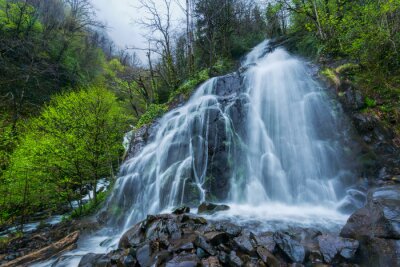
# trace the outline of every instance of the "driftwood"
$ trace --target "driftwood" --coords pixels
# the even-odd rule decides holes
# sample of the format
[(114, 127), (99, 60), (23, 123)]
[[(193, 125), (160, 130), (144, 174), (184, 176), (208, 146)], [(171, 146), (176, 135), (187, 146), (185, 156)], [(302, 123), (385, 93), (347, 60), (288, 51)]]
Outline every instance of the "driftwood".
[(79, 237), (79, 231), (76, 231), (67, 236), (51, 245), (48, 246), (24, 256), (16, 259), (5, 264), (1, 265), (1, 267), (8, 267), (19, 266), (23, 267), (28, 266), (36, 262), (46, 260), (63, 252), (65, 252), (76, 248), (76, 243)]

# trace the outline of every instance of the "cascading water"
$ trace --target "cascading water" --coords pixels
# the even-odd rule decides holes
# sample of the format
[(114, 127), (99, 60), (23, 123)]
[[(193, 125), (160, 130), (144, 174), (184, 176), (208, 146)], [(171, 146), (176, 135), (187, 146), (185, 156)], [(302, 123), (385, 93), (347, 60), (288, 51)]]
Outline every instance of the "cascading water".
[(245, 86), (249, 95), (251, 105), (247, 120), (248, 139), (246, 141), (248, 147), (247, 152), (248, 165), (245, 183), (234, 187), (235, 196), (234, 200), (242, 199), (246, 202), (254, 204), (276, 201), (288, 204), (316, 203), (320, 205), (334, 203), (343, 197), (343, 180), (351, 176), (346, 165), (347, 156), (343, 147), (343, 134), (340, 116), (335, 108), (319, 84), (311, 78), (304, 63), (290, 55), (283, 49), (279, 48), (264, 57), (259, 57), (265, 52), (266, 44), (262, 43), (248, 55), (245, 64), (256, 64), (245, 73)]
[[(107, 217), (109, 227), (102, 230), (103, 238), (110, 235), (109, 229), (118, 229), (115, 240), (127, 229), (147, 215), (161, 212), (183, 204), (194, 206), (205, 200), (228, 203), (232, 209), (212, 218), (234, 218), (236, 223), (245, 224), (252, 220), (267, 223), (269, 227), (282, 227), (281, 222), (287, 220), (301, 224), (316, 224), (328, 227), (330, 222), (344, 223), (347, 217), (336, 210), (345, 201), (346, 187), (352, 184), (352, 152), (345, 148), (347, 128), (339, 107), (313, 78), (306, 63), (292, 56), (281, 47), (271, 51), (266, 40), (256, 47), (246, 58), (240, 72), (212, 79), (202, 84), (186, 104), (169, 112), (150, 129), (147, 144), (137, 153), (124, 163), (112, 194), (103, 212)], [(92, 245), (100, 239), (99, 235), (81, 244), (82, 253), (95, 250)]]
[(113, 216), (112, 225), (120, 224), (124, 230), (147, 215), (184, 204), (195, 205), (202, 201), (207, 200), (245, 205), (282, 204), (291, 206), (295, 205), (324, 206), (334, 210), (345, 193), (344, 187), (352, 175), (348, 166), (349, 156), (343, 145), (345, 136), (340, 111), (310, 74), (309, 69), (304, 62), (290, 55), (282, 47), (270, 52), (266, 40), (256, 47), (246, 58), (243, 65), (246, 70), (240, 74), (234, 74), (209, 80), (200, 87), (187, 104), (168, 113), (160, 120), (153, 136), (147, 146), (122, 166), (121, 175), (108, 205), (108, 209), (119, 209), (119, 216)]

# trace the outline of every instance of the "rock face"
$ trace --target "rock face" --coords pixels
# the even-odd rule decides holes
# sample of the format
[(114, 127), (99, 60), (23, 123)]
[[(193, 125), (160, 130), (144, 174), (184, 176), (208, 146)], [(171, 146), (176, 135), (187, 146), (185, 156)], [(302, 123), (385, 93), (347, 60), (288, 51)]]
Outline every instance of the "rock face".
[[(345, 73), (335, 73), (337, 81), (337, 83), (329, 82), (331, 88), (337, 93), (338, 99), (352, 122), (357, 133), (360, 138), (359, 142), (361, 145), (360, 158), (358, 159), (362, 165), (363, 172), (372, 179), (371, 183), (376, 183), (375, 179), (377, 176), (380, 181), (383, 175), (378, 174), (383, 170), (390, 176), (400, 175), (400, 148), (399, 137), (394, 134), (393, 127), (382, 122), (378, 116), (372, 112), (365, 112), (366, 104), (366, 99), (362, 94), (360, 89), (350, 82)], [(338, 67), (337, 63), (331, 62), (326, 65), (335, 69)], [(339, 62), (341, 64), (348, 62)]]
[(372, 237), (390, 239), (400, 239), (400, 186), (385, 186), (368, 191), (367, 205), (352, 214), (347, 223), (341, 231), (341, 235), (345, 237), (355, 238)]
[(147, 219), (137, 224), (124, 234), (119, 243), (118, 249), (107, 254), (89, 254), (83, 257), (79, 266), (191, 266), (296, 266), (322, 264), (349, 264), (346, 266), (352, 266), (358, 247), (358, 241), (320, 233), (311, 229), (298, 229), (287, 232), (277, 232), (253, 233), (231, 223), (222, 221), (214, 222), (192, 214), (163, 214), (165, 215), (148, 216)]
[(366, 206), (358, 210), (348, 219), (347, 223), (343, 228), (341, 232), (342, 237), (354, 238), (360, 241), (360, 262), (367, 266), (400, 266), (400, 185), (393, 185), (389, 186), (385, 186), (369, 190)]

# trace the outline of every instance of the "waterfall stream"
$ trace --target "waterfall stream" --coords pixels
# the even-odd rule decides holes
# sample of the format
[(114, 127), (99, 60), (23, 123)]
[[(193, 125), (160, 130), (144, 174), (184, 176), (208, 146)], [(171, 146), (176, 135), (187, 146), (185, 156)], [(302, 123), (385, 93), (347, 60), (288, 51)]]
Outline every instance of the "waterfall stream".
[[(150, 131), (147, 145), (138, 153), (125, 162), (121, 169), (119, 178), (104, 210), (109, 214), (108, 221), (109, 228), (103, 230), (102, 234), (82, 242), (80, 246), (81, 251), (104, 252), (97, 244), (111, 233), (109, 229), (118, 229), (114, 242), (120, 234), (147, 215), (161, 212), (182, 205), (196, 206), (203, 201), (224, 202), (231, 206), (230, 210), (212, 218), (233, 218), (236, 222), (245, 224), (251, 221), (264, 222), (266, 227), (282, 227), (282, 221), (289, 221), (301, 224), (316, 224), (327, 228), (345, 222), (347, 216), (338, 211), (339, 207), (349, 203), (345, 190), (354, 183), (352, 151), (346, 148), (349, 130), (339, 105), (330, 97), (322, 85), (314, 79), (306, 62), (291, 55), (282, 48), (271, 50), (266, 40), (251, 51), (244, 60), (240, 72), (225, 76), (213, 78), (201, 85), (186, 104), (171, 111), (162, 117)], [(98, 249), (92, 248), (95, 241)]]
[(112, 225), (121, 224), (124, 230), (147, 215), (184, 204), (195, 206), (204, 200), (258, 206), (270, 203), (289, 205), (316, 205), (335, 210), (345, 193), (345, 187), (352, 183), (352, 174), (349, 162), (351, 154), (345, 147), (346, 133), (340, 107), (331, 100), (318, 82), (313, 79), (305, 62), (291, 55), (281, 47), (269, 52), (268, 41), (264, 41), (248, 54), (243, 64), (244, 72), (211, 79), (200, 86), (196, 92), (186, 104), (166, 114), (159, 122), (147, 146), (122, 166), (121, 175), (108, 205), (110, 209), (120, 209), (120, 216), (115, 216)]

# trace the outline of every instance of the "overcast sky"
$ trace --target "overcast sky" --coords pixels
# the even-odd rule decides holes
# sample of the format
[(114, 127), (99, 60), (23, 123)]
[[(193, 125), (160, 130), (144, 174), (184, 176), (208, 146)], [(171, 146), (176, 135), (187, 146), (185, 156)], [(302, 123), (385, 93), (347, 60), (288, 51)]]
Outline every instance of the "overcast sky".
[[(115, 44), (121, 48), (125, 48), (126, 46), (133, 47), (146, 48), (147, 44), (145, 40), (142, 36), (145, 31), (136, 22), (145, 16), (144, 11), (138, 8), (140, 4), (138, 0), (92, 0), (95, 7), (98, 18), (100, 21), (105, 22), (108, 27), (107, 31), (110, 37), (115, 43)], [(183, 17), (183, 13), (177, 5), (172, 8), (173, 17), (177, 20), (181, 19)], [(137, 51), (138, 56), (145, 62), (145, 52)], [(160, 8), (163, 8), (163, 0), (155, 0), (156, 3), (159, 3)]]

